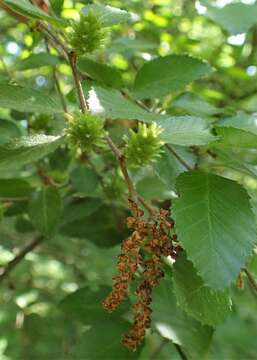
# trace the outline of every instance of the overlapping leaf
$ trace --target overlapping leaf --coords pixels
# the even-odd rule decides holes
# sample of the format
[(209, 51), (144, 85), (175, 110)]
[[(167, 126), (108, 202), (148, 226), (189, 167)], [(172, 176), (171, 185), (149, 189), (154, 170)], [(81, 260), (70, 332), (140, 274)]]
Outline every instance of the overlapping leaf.
[(21, 167), (26, 164), (33, 163), (43, 157), (55, 150), (63, 141), (63, 137), (59, 136), (35, 135), (30, 136), (17, 138), (12, 141), (0, 146), (0, 169), (3, 170), (17, 169)]
[(232, 34), (246, 33), (253, 25), (257, 23), (257, 7), (255, 4), (249, 5), (251, 4), (245, 4), (239, 2), (235, 3), (229, 4), (222, 8), (208, 6), (207, 11), (205, 15), (217, 23), (226, 30)]
[(185, 116), (179, 116), (177, 117), (171, 117), (162, 121), (158, 121), (158, 123), (163, 129), (161, 136), (162, 140), (167, 143), (178, 145), (186, 146), (193, 145), (202, 145), (207, 144), (215, 140), (215, 136), (212, 135), (208, 123), (203, 119), (199, 117)]
[(137, 20), (139, 18), (134, 14), (133, 14), (121, 9), (107, 5), (106, 6), (98, 4), (91, 4), (84, 8), (83, 11), (86, 14), (90, 11), (92, 10), (99, 14), (103, 25), (107, 26), (111, 26), (133, 20)]
[(63, 26), (67, 26), (67, 22), (63, 19), (52, 16), (49, 15), (38, 7), (34, 5), (28, 0), (4, 0), (4, 3), (10, 7), (11, 9), (20, 14), (32, 19), (39, 20), (45, 20), (56, 25)]
[(56, 101), (51, 98), (45, 93), (41, 91), (26, 87), (17, 85), (0, 84), (0, 107), (10, 109), (12, 109), (23, 112), (34, 112), (54, 114), (59, 112), (63, 112), (61, 105)]
[(89, 101), (90, 110), (94, 113), (108, 118), (117, 119), (140, 120), (140, 121), (149, 122), (156, 121), (160, 119), (160, 115), (148, 112), (123, 96), (121, 94), (118, 90), (101, 88), (103, 87), (94, 86), (89, 92), (89, 96), (88, 103)]
[(152, 298), (152, 311), (153, 309), (152, 317), (156, 328), (163, 337), (170, 340), (174, 343), (179, 345), (189, 358), (196, 359), (202, 359), (206, 357), (212, 339), (213, 329), (210, 327), (202, 324), (188, 316), (177, 307), (175, 298), (173, 293), (172, 280), (162, 280), (158, 287), (154, 290)]

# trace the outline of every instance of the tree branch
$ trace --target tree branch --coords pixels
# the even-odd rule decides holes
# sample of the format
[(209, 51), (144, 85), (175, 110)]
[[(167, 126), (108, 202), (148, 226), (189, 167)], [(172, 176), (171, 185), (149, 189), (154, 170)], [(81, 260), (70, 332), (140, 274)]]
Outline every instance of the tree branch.
[(22, 249), (20, 251), (13, 260), (10, 261), (4, 268), (0, 269), (0, 282), (2, 282), (9, 274), (25, 257), (29, 252), (33, 251), (36, 247), (42, 243), (44, 237), (40, 236), (36, 238), (31, 242), (29, 243)]

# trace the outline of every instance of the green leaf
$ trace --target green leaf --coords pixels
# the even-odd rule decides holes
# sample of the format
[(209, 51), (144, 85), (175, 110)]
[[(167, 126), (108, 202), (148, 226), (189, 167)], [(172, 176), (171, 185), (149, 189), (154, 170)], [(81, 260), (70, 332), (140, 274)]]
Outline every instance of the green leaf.
[(55, 66), (59, 64), (60, 62), (59, 58), (57, 56), (47, 53), (42, 52), (37, 54), (33, 54), (24, 59), (19, 60), (14, 64), (13, 69), (13, 70), (17, 71), (22, 71), (31, 69), (38, 68), (45, 66)]
[(212, 288), (219, 289), (229, 286), (235, 279), (251, 252), (256, 239), (256, 228), (254, 216), (251, 208), (248, 195), (241, 185), (231, 180), (215, 175), (198, 171), (183, 173), (178, 177), (177, 184), (177, 189), (179, 197), (174, 201), (173, 211), (178, 238), (186, 250), (188, 257), (193, 263), (197, 271), (204, 281), (206, 285)]
[(22, 112), (34, 112), (54, 114), (56, 113), (63, 112), (62, 106), (47, 95), (47, 94), (41, 91), (30, 88), (17, 85), (0, 84), (0, 107), (10, 109), (16, 110)]
[(119, 37), (121, 38), (114, 39), (108, 48), (107, 51), (111, 52), (122, 53), (130, 53), (154, 50), (158, 48), (158, 42), (154, 42), (150, 40), (142, 38), (143, 39), (131, 39), (127, 37)]
[(136, 187), (138, 193), (143, 197), (148, 200), (158, 199), (162, 199), (163, 200), (172, 198), (172, 193), (171, 188), (166, 185), (158, 176), (154, 175), (150, 175), (144, 177), (137, 182)]
[(97, 80), (100, 84), (120, 89), (123, 85), (123, 81), (121, 75), (118, 70), (113, 67), (110, 66), (105, 64), (98, 63), (90, 59), (85, 57), (81, 57), (78, 61), (78, 66), (81, 72), (87, 74), (95, 80)]
[(241, 112), (235, 116), (227, 118), (224, 119), (215, 124), (216, 127), (224, 127), (233, 128), (245, 131), (257, 136), (257, 118), (256, 114), (251, 115)]
[(205, 286), (202, 279), (197, 274), (191, 262), (187, 260), (185, 254), (179, 256), (175, 263), (173, 276), (174, 282), (174, 288), (178, 304), (184, 311), (204, 324), (212, 326), (216, 326), (224, 321), (230, 312), (231, 308), (231, 300), (229, 296), (229, 292), (227, 290), (223, 291), (215, 291)]
[[(175, 181), (179, 174), (186, 170), (185, 166), (181, 164), (181, 163), (165, 146), (162, 152), (156, 162), (153, 164), (153, 168), (156, 174), (166, 186), (170, 189), (175, 190)], [(195, 164), (195, 157), (190, 150), (189, 152), (185, 147), (181, 147), (175, 146), (174, 148), (177, 153), (193, 168)]]
[(208, 6), (207, 11), (205, 15), (206, 16), (211, 19), (232, 34), (246, 33), (251, 27), (257, 23), (257, 7), (255, 4), (251, 5), (245, 4), (239, 2), (237, 3), (229, 4), (222, 8)]
[(108, 89), (96, 86), (95, 86), (90, 90), (88, 99), (90, 110), (95, 114), (105, 117), (113, 119), (118, 119), (139, 120), (145, 122), (151, 122), (166, 118), (167, 117), (158, 114), (150, 113), (126, 98), (117, 90), (112, 89)]
[(88, 7), (83, 8), (83, 13), (86, 14), (90, 11), (92, 10), (98, 13), (99, 14), (103, 25), (108, 27), (111, 26), (118, 24), (123, 23), (134, 20), (136, 20), (139, 18), (134, 14), (130, 13), (124, 10), (107, 5), (106, 6), (98, 4), (94, 4), (90, 5), (86, 6)]
[(160, 156), (153, 165), (154, 170), (159, 179), (169, 188), (172, 189), (175, 182), (176, 177), (182, 172), (186, 169), (183, 166), (181, 170), (181, 165), (171, 153), (166, 149), (164, 149), (160, 155)]
[(65, 0), (51, 0), (51, 5), (53, 9), (53, 10), (57, 15), (61, 15), (62, 9), (63, 9), (64, 1)]
[(160, 136), (163, 141), (167, 143), (178, 145), (186, 146), (193, 145), (204, 145), (209, 143), (215, 140), (215, 136), (211, 135), (210, 129), (207, 122), (203, 119), (199, 117), (185, 116), (180, 116), (176, 117), (170, 117), (162, 121), (156, 122), (164, 129)]
[(174, 91), (180, 90), (193, 81), (211, 73), (211, 68), (208, 63), (196, 58), (186, 55), (170, 55), (165, 57), (159, 57), (144, 64), (142, 68), (137, 73), (134, 85), (134, 93), (136, 97), (141, 99), (148, 98), (159, 98), (168, 94)]
[(102, 204), (101, 200), (97, 198), (91, 198), (93, 199), (88, 198), (90, 199), (77, 199), (77, 200), (66, 205), (63, 209), (60, 222), (61, 225), (64, 225), (79, 219), (92, 215)]
[(205, 359), (211, 342), (213, 331), (211, 327), (205, 325), (205, 326), (189, 316), (177, 307), (173, 291), (171, 278), (170, 280), (163, 279), (156, 289), (154, 289), (152, 299), (152, 318), (155, 326), (160, 334), (165, 338), (170, 340), (176, 344), (180, 345), (183, 351), (188, 357), (190, 359)]
[(122, 337), (128, 330), (130, 325), (127, 321), (123, 320), (119, 320), (105, 320), (100, 323), (99, 322), (90, 328), (90, 330), (84, 332), (77, 345), (75, 349), (75, 353), (73, 358), (76, 360), (108, 360), (124, 360), (139, 359), (139, 351), (135, 352), (130, 351), (122, 345), (121, 341)]
[(100, 247), (111, 247), (117, 244), (121, 243), (122, 239), (127, 238), (128, 233), (124, 227), (119, 225), (124, 222), (125, 215), (123, 211), (112, 206), (102, 205), (99, 209), (88, 216), (80, 217), (75, 220), (62, 225), (60, 229), (61, 234), (67, 236), (74, 237), (82, 239), (86, 239)]
[(49, 15), (38, 7), (32, 4), (31, 4), (29, 0), (4, 0), (4, 3), (13, 10), (18, 13), (32, 19), (39, 20), (44, 20), (55, 25), (63, 26), (67, 26), (67, 21), (60, 18), (55, 17)]
[(6, 144), (0, 146), (0, 170), (4, 170), (17, 169), (27, 164), (33, 163), (55, 150), (63, 141), (63, 137), (59, 136), (35, 135), (30, 135), (32, 136), (22, 137), (14, 140)]
[(60, 303), (60, 307), (63, 312), (67, 314), (67, 317), (74, 319), (86, 325), (91, 325), (95, 326), (99, 322), (100, 324), (107, 320), (111, 321), (120, 317), (128, 310), (128, 306), (123, 305), (116, 310), (113, 314), (108, 313), (103, 307), (102, 303), (103, 301), (111, 291), (111, 287), (106, 286), (102, 286), (96, 291), (94, 291), (88, 287), (83, 287), (65, 297)]
[(229, 148), (227, 149), (236, 148), (251, 148), (256, 149), (257, 147), (257, 136), (247, 131), (240, 130), (236, 128), (230, 127), (221, 127), (221, 126), (215, 128), (220, 140), (212, 144), (213, 147), (224, 148)]
[(28, 182), (22, 179), (14, 178), (10, 178), (12, 179), (0, 179), (0, 198), (14, 198), (12, 199), (18, 198), (22, 198), (27, 197), (31, 194), (32, 190)]
[(222, 110), (216, 107), (210, 103), (206, 101), (200, 97), (192, 93), (186, 93), (176, 98), (172, 103), (172, 107), (177, 107), (182, 109), (188, 112), (189, 114), (197, 116), (209, 116), (217, 114), (221, 112)]
[(80, 166), (73, 171), (71, 175), (71, 179), (74, 189), (80, 194), (89, 196), (93, 196), (98, 186), (99, 181), (98, 178), (97, 174), (93, 170), (89, 168), (84, 166)]
[(40, 191), (33, 193), (30, 203), (29, 213), (31, 221), (37, 230), (47, 237), (51, 237), (54, 233), (57, 227), (60, 215), (61, 207), (61, 200), (60, 195), (56, 188), (52, 187), (42, 187), (44, 188)]
[(6, 143), (10, 141), (14, 138), (16, 138), (22, 135), (22, 132), (20, 128), (15, 121), (7, 120), (0, 119), (0, 144), (2, 144)]

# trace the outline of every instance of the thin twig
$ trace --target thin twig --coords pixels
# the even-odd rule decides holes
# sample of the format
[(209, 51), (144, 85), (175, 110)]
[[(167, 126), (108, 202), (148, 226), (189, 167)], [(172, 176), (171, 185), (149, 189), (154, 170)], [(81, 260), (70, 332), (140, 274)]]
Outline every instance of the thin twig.
[(75, 52), (74, 51), (70, 51), (68, 54), (68, 56), (69, 60), (73, 75), (74, 81), (79, 99), (81, 111), (84, 113), (88, 110), (88, 108), (85, 97), (79, 73), (77, 67), (77, 56)]
[(115, 155), (119, 164), (121, 170), (123, 174), (125, 180), (127, 184), (129, 195), (129, 196), (132, 200), (134, 198), (136, 193), (134, 187), (133, 183), (128, 173), (128, 170), (126, 166), (125, 159), (124, 155), (122, 153), (117, 147), (109, 136), (107, 135), (105, 138), (108, 144)]
[(243, 270), (247, 276), (247, 277), (249, 281), (249, 282), (255, 291), (257, 292), (257, 284), (252, 274), (251, 274), (247, 268), (243, 268)]
[(56, 68), (54, 65), (53, 70), (53, 76), (57, 92), (58, 92), (59, 96), (64, 112), (67, 113), (68, 111), (67, 106), (64, 95), (63, 95), (60, 84), (57, 74)]
[(0, 282), (4, 280), (9, 274), (25, 257), (29, 252), (33, 251), (36, 247), (42, 243), (44, 237), (40, 236), (36, 238), (31, 242), (29, 243), (22, 249), (20, 251), (13, 260), (10, 261), (4, 268), (0, 269)]
[(39, 21), (37, 24), (38, 29), (42, 31), (53, 41), (55, 45), (58, 45), (59, 49), (60, 47), (67, 58), (70, 51), (70, 50), (61, 40), (50, 27), (44, 24), (43, 22)]
[(182, 350), (180, 346), (181, 345), (179, 345), (175, 343), (173, 343), (173, 344), (176, 349), (182, 360), (188, 360), (186, 355), (185, 354)]
[(182, 158), (170, 144), (166, 144), (165, 146), (176, 158), (186, 169), (190, 171), (191, 170), (193, 170), (193, 168)]
[(68, 59), (68, 61), (71, 67), (73, 75), (75, 85), (79, 99), (81, 111), (84, 113), (88, 110), (88, 108), (84, 94), (83, 88), (81, 82), (80, 75), (77, 66), (77, 56), (76, 52), (68, 48), (53, 30), (52, 30), (42, 22), (39, 22), (39, 29), (43, 30), (43, 31), (55, 44), (55, 48), (57, 44), (57, 51), (59, 46), (60, 50), (61, 49), (65, 56), (66, 60)]

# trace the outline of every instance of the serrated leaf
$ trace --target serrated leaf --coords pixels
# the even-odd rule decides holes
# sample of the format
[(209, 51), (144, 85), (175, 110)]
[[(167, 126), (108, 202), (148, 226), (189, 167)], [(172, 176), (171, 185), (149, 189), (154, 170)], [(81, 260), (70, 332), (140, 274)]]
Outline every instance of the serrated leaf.
[(215, 136), (212, 135), (208, 124), (205, 120), (199, 117), (185, 116), (179, 116), (175, 117), (170, 117), (162, 121), (156, 122), (164, 129), (160, 136), (163, 141), (167, 143), (178, 145), (186, 146), (193, 145), (204, 145), (209, 143), (215, 140)]
[(22, 198), (27, 197), (31, 194), (32, 190), (28, 182), (22, 179), (16, 178), (12, 178), (10, 179), (0, 179), (0, 198), (14, 198), (12, 199), (18, 198)]
[(18, 13), (32, 19), (39, 20), (44, 20), (59, 26), (67, 26), (67, 21), (63, 19), (52, 16), (49, 15), (38, 7), (32, 4), (31, 4), (29, 0), (4, 0), (4, 3), (13, 10)]
[(140, 99), (149, 98), (159, 98), (175, 91), (183, 89), (187, 84), (208, 74), (212, 71), (210, 66), (208, 63), (196, 58), (186, 55), (171, 55), (164, 57), (159, 57), (144, 64), (142, 68), (137, 73), (134, 85), (134, 93), (136, 97)]
[(63, 141), (63, 137), (59, 136), (35, 135), (30, 135), (32, 136), (21, 137), (5, 144), (0, 146), (0, 169), (3, 170), (17, 169), (27, 164), (35, 162), (55, 150)]
[(57, 189), (53, 187), (44, 187), (41, 191), (35, 192), (32, 197), (30, 203), (29, 215), (32, 223), (39, 232), (47, 237), (51, 237), (54, 233), (57, 227), (60, 215), (61, 207), (61, 198), (59, 193)]
[(62, 106), (47, 95), (47, 94), (41, 91), (30, 88), (17, 85), (0, 84), (0, 107), (10, 109), (16, 110), (22, 112), (34, 112), (54, 114), (59, 112), (63, 112)]
[(250, 204), (248, 195), (241, 185), (231, 180), (212, 174), (195, 171), (182, 174), (178, 177), (176, 188), (179, 196), (173, 203), (173, 213), (176, 224), (176, 229), (179, 240), (186, 250), (188, 257), (193, 263), (197, 271), (204, 281), (207, 286), (216, 289), (221, 289), (229, 286), (235, 279), (251, 252), (256, 239), (256, 229), (254, 216)]
[(215, 147), (226, 148), (230, 149), (233, 148), (251, 148), (256, 149), (257, 147), (257, 136), (247, 131), (244, 131), (236, 128), (230, 127), (223, 127), (219, 126), (221, 127), (216, 127), (216, 132), (220, 140), (211, 144)]
[(222, 110), (216, 107), (210, 103), (206, 101), (200, 97), (192, 93), (186, 93), (175, 99), (172, 103), (172, 107), (174, 106), (182, 109), (188, 112), (189, 114), (197, 116), (209, 116), (217, 114), (221, 112)]
[(185, 254), (181, 254), (174, 264), (173, 280), (174, 278), (174, 289), (178, 304), (184, 311), (204, 324), (211, 326), (216, 326), (224, 321), (230, 312), (231, 308), (231, 300), (228, 291), (214, 291), (208, 287), (205, 286), (202, 279), (197, 274), (191, 262), (187, 260)]
[(59, 58), (56, 56), (48, 53), (44, 53), (42, 52), (37, 54), (33, 54), (24, 59), (19, 60), (14, 64), (13, 69), (13, 70), (17, 71), (22, 71), (31, 69), (38, 68), (45, 66), (55, 66), (59, 64), (60, 62)]
[(86, 6), (88, 7), (83, 8), (83, 13), (86, 14), (90, 11), (92, 10), (99, 14), (103, 25), (108, 27), (111, 26), (122, 23), (138, 19), (137, 15), (128, 12), (124, 10), (107, 5), (106, 6), (98, 4), (94, 4), (90, 5)]
[(97, 80), (100, 84), (120, 89), (123, 85), (123, 81), (121, 75), (117, 69), (108, 65), (104, 64), (98, 63), (90, 59), (85, 57), (81, 57), (78, 61), (78, 66), (81, 72), (84, 73), (88, 74), (90, 76), (95, 80)]
[(241, 112), (236, 115), (232, 117), (226, 118), (222, 120), (215, 124), (216, 127), (230, 127), (245, 131), (257, 136), (257, 116), (256, 114), (252, 114), (252, 115)]
[(184, 312), (177, 307), (172, 285), (172, 279), (168, 280), (164, 279), (153, 292), (152, 301), (152, 318), (155, 326), (160, 334), (165, 338), (170, 340), (176, 344), (180, 345), (183, 351), (188, 357), (190, 359), (204, 359), (206, 356), (211, 343), (213, 331), (211, 327), (202, 324), (190, 317)]
[(88, 99), (90, 110), (94, 113), (101, 116), (113, 119), (118, 119), (139, 120), (145, 122), (151, 122), (159, 120), (167, 117), (158, 114), (150, 113), (126, 98), (117, 90), (111, 89), (101, 88), (103, 87), (94, 86), (89, 93), (89, 99)]
[(226, 30), (232, 34), (246, 33), (251, 27), (257, 23), (257, 7), (255, 4), (251, 5), (238, 2), (238, 3), (229, 4), (222, 8), (208, 6), (207, 11), (205, 15), (217, 23)]

